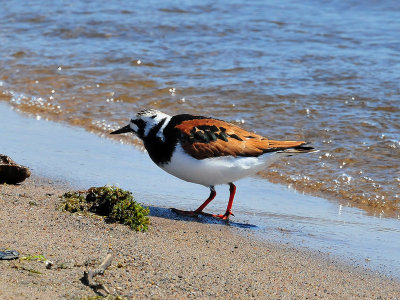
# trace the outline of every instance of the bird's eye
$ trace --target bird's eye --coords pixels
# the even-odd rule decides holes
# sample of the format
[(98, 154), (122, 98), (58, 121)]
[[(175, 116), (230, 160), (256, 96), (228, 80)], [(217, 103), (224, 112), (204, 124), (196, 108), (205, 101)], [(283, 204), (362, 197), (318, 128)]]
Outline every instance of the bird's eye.
[(155, 115), (154, 115), (149, 118), (153, 119), (157, 116)]
[(131, 124), (133, 124), (139, 129), (144, 129), (146, 125), (146, 122), (140, 119), (132, 119), (131, 122)]

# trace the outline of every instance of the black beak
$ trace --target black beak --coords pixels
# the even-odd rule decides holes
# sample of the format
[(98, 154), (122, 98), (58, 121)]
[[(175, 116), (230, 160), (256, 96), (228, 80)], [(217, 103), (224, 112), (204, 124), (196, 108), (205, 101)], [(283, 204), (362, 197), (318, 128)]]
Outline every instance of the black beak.
[(133, 130), (129, 127), (131, 126), (127, 125), (123, 127), (110, 133), (111, 134), (120, 134), (129, 132), (133, 132)]

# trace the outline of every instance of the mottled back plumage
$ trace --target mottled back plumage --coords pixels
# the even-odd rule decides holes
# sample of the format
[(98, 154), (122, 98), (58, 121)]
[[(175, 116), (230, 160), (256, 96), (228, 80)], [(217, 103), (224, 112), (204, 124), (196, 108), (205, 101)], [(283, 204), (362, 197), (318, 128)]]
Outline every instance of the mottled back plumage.
[(262, 136), (245, 130), (235, 125), (219, 120), (208, 118), (183, 121), (183, 122), (175, 126), (181, 133), (180, 141), (183, 148), (187, 153), (198, 159), (202, 159), (221, 156), (258, 156), (264, 153), (285, 150), (285, 149), (299, 147), (306, 144), (304, 141), (282, 141), (270, 140)]

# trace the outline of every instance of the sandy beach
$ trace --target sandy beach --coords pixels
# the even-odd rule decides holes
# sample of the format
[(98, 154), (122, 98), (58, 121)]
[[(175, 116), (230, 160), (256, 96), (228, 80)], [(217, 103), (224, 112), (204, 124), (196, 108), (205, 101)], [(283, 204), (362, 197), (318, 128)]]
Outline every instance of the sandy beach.
[[(100, 294), (108, 294), (107, 299), (317, 299), (400, 299), (400, 109), (398, 104), (400, 72), (398, 33), (400, 7), (389, 1), (228, 1), (105, 1), (94, 3), (80, 0), (54, 1), (49, 6), (40, 1), (12, 1), (3, 1), (0, 17), (0, 152), (31, 171), (32, 176), (19, 185), (0, 184), (0, 251), (15, 250), (20, 254), (17, 260), (0, 260), (0, 299), (103, 299)], [(205, 187), (170, 175), (155, 165), (136, 135), (109, 135), (126, 124), (137, 112), (146, 108), (159, 110), (169, 115), (188, 114), (223, 120), (273, 140), (304, 141), (319, 152), (282, 158), (255, 175), (234, 182), (237, 187), (230, 224), (202, 216), (195, 218), (177, 216), (169, 209), (194, 210), (209, 196), (209, 182)], [(124, 225), (108, 222), (98, 215), (85, 216), (59, 211), (60, 197), (66, 192), (111, 185), (131, 191), (137, 201), (150, 207), (151, 224), (147, 232), (136, 232)], [(109, 254), (113, 257), (111, 264), (96, 280), (109, 288), (109, 293), (96, 292), (82, 281), (84, 271), (96, 269)], [(229, 197), (228, 185), (216, 185), (216, 196), (204, 212), (217, 214), (225, 212)], [(162, 139), (167, 127), (159, 123), (158, 136)]]
[(108, 287), (112, 295), (117, 295), (129, 298), (160, 298), (164, 299), (189, 298), (227, 298), (242, 299), (255, 298), (259, 299), (276, 298), (324, 298), (337, 299), (342, 298), (395, 299), (400, 297), (400, 282), (357, 267), (347, 265), (329, 257), (329, 255), (258, 240), (244, 230), (223, 224), (209, 224), (180, 218), (151, 216), (150, 230), (145, 233), (138, 233), (121, 224), (108, 224), (98, 217), (86, 217), (63, 212), (56, 209), (60, 201), (59, 196), (71, 189), (68, 185), (34, 176), (20, 185), (0, 185), (0, 217), (2, 224), (0, 231), (0, 248), (17, 250), (21, 257), (41, 255), (55, 264), (47, 270), (44, 262), (35, 260), (20, 260), (0, 261), (0, 299), (78, 299), (97, 294), (81, 282), (84, 270), (96, 268), (109, 252), (114, 256), (111, 266), (98, 279)]

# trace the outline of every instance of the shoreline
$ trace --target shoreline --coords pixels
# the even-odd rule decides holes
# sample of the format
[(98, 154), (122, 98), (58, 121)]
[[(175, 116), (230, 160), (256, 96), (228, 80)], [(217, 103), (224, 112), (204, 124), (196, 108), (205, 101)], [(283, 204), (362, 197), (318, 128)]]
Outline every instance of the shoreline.
[[(284, 186), (289, 186), (298, 193), (313, 197), (322, 198), (335, 203), (338, 204), (363, 210), (367, 215), (375, 217), (381, 217), (400, 220), (400, 214), (398, 202), (394, 202), (387, 203), (382, 200), (382, 203), (378, 201), (370, 202), (361, 199), (349, 201), (349, 198), (344, 198), (339, 194), (332, 190), (324, 189), (323, 191), (314, 189), (309, 186), (300, 184), (295, 182), (282, 180), (277, 169), (274, 173), (269, 173), (263, 170), (253, 176), (260, 179), (268, 181), (268, 183), (276, 184)], [(103, 128), (100, 129), (94, 126), (82, 126), (64, 121), (60, 122), (55, 116), (49, 115), (44, 120), (48, 122), (53, 122), (63, 126), (81, 129), (88, 133), (107, 140), (124, 144), (135, 147), (135, 150), (145, 153), (144, 147), (139, 139), (124, 135), (112, 136), (104, 132)], [(22, 108), (18, 108), (10, 104), (8, 100), (3, 102), (14, 111), (20, 114), (25, 118), (35, 118), (35, 114), (23, 107)]]
[[(84, 270), (98, 266), (109, 251), (115, 256), (111, 266), (100, 280), (115, 294), (131, 298), (151, 297), (156, 298), (224, 298), (228, 297), (240, 299), (274, 297), (284, 298), (303, 297), (344, 298), (348, 297), (387, 298), (400, 298), (400, 281), (361, 268), (348, 265), (319, 252), (256, 239), (253, 235), (234, 227), (218, 224), (209, 224), (178, 218), (159, 217), (151, 216), (150, 230), (146, 233), (138, 233), (121, 224), (107, 224), (100, 218), (79, 216), (56, 210), (60, 195), (71, 188), (66, 184), (34, 176), (20, 185), (2, 185), (0, 191), (0, 217), (6, 225), (0, 229), (1, 247), (19, 251), (21, 256), (42, 255), (54, 262), (54, 267), (48, 270), (42, 261), (0, 261), (0, 298), (22, 299), (29, 297), (70, 299), (95, 295), (91, 289), (80, 282)], [(28, 269), (42, 273), (31, 273)]]
[[(2, 152), (10, 155), (16, 162), (29, 167), (34, 175), (67, 183), (78, 189), (86, 189), (92, 186), (116, 185), (133, 193), (138, 202), (146, 203), (154, 207), (175, 207), (181, 209), (191, 209), (198, 206), (205, 196), (204, 187), (182, 181), (167, 174), (154, 165), (145, 153), (136, 151), (133, 147), (105, 139), (89, 133), (82, 129), (48, 121), (32, 119), (17, 113), (6, 106), (0, 104), (0, 113), (4, 116), (0, 121), (7, 130), (0, 131), (0, 140), (8, 141), (2, 146)], [(232, 227), (252, 227), (247, 230), (259, 239), (303, 247), (335, 256), (341, 259), (396, 278), (400, 278), (400, 257), (397, 247), (392, 241), (399, 239), (398, 220), (368, 216), (362, 211), (323, 199), (297, 193), (285, 187), (255, 178), (246, 178), (237, 182), (237, 191), (233, 208), (235, 215), (231, 221)], [(217, 213), (225, 210), (229, 193), (225, 186), (217, 186), (217, 198), (207, 208), (207, 212)], [(166, 209), (160, 209), (164, 214)]]

